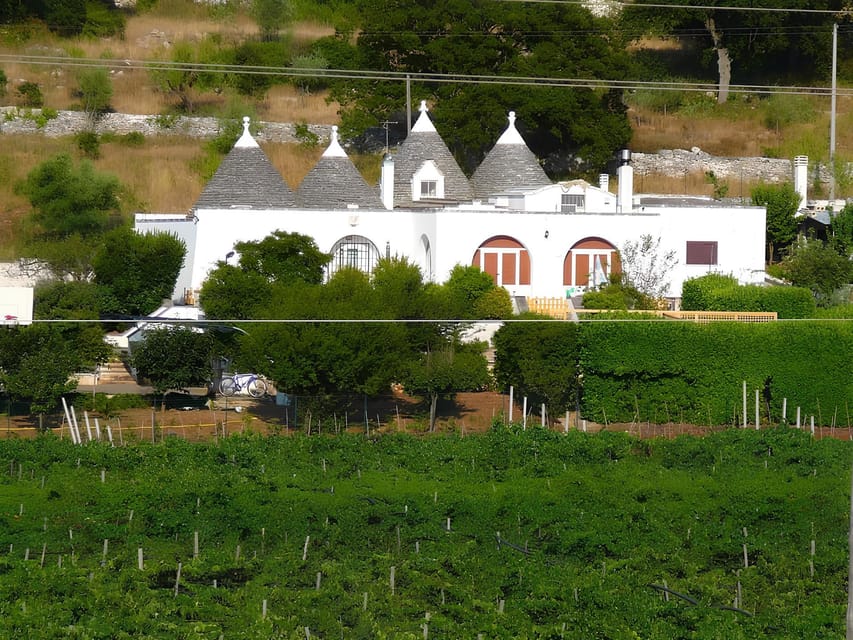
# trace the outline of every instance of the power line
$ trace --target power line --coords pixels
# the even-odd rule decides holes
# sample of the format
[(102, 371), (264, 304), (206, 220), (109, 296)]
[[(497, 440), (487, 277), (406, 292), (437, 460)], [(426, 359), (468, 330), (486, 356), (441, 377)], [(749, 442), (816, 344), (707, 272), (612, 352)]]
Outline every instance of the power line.
[[(674, 3), (648, 3), (626, 2), (608, 2), (607, 4), (620, 9), (645, 8), (658, 8), (692, 10), (738, 11), (749, 12), (792, 13), (838, 15), (851, 15), (851, 9), (832, 10), (828, 9), (799, 9), (772, 7), (755, 7), (707, 5), (680, 4)], [(589, 2), (585, 0), (496, 0), (505, 3), (538, 4), (573, 5), (588, 7)]]
[[(714, 92), (719, 88), (716, 82), (693, 83), (677, 81), (649, 81), (587, 78), (562, 78), (550, 76), (502, 76), (483, 74), (425, 73), (419, 72), (302, 68), (175, 62), (152, 60), (73, 58), (68, 57), (0, 54), (0, 61), (29, 65), (51, 65), (69, 67), (125, 69), (152, 71), (169, 71), (297, 77), (305, 77), (346, 80), (390, 81), (405, 82), (407, 78), (420, 83), (492, 84), (511, 86), (632, 90), (652, 89), (669, 91)], [(729, 88), (730, 93), (776, 94), (830, 96), (832, 91), (830, 87), (731, 84)], [(838, 90), (837, 96), (852, 96), (852, 88)]]

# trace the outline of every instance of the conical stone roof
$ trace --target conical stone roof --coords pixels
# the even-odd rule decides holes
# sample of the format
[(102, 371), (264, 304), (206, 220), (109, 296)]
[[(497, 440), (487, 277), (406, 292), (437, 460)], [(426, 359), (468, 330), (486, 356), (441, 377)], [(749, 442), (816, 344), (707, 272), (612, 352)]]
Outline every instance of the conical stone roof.
[(509, 125), (474, 173), (471, 180), (475, 197), (484, 198), (505, 191), (510, 188), (546, 186), (552, 184), (535, 156), (529, 149), (515, 126), (515, 112), (509, 112)]
[(412, 205), (412, 178), (425, 162), (432, 161), (444, 177), (444, 199), (458, 201), (472, 200), (473, 194), (470, 182), (439, 135), (428, 115), (425, 100), (421, 104), (420, 115), (409, 135), (403, 143), (394, 158), (394, 207)]
[(330, 144), (313, 169), (306, 175), (296, 193), (296, 202), (299, 207), (308, 208), (339, 209), (355, 206), (362, 208), (384, 208), (377, 192), (369, 186), (346, 154), (338, 140), (338, 126), (333, 126)]
[(212, 178), (205, 186), (193, 209), (224, 209), (233, 208), (267, 210), (294, 206), (295, 202), (293, 194), (279, 173), (273, 166), (263, 151), (249, 132), (249, 117), (243, 117), (244, 132), (224, 159)]

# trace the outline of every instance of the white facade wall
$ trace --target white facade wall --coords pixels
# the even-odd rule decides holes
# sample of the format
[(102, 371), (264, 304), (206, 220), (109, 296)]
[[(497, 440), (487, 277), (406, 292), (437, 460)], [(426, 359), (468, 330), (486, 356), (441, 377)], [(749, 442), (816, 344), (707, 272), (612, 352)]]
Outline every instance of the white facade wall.
[[(713, 271), (733, 275), (745, 284), (763, 280), (765, 235), (765, 209), (760, 207), (682, 206), (647, 206), (622, 215), (614, 212), (556, 213), (552, 211), (512, 211), (474, 203), (446, 209), (380, 210), (357, 209), (328, 211), (297, 209), (267, 210), (197, 210), (195, 221), (175, 222), (141, 214), (137, 216), (137, 230), (160, 226), (181, 236), (193, 235), (186, 243), (194, 248), (174, 294), (180, 300), (187, 281), (192, 290), (198, 290), (211, 270), (241, 241), (257, 241), (277, 230), (311, 235), (321, 251), (330, 252), (336, 243), (349, 235), (363, 236), (373, 242), (380, 254), (402, 255), (421, 268), (425, 279), (443, 283), (457, 264), (470, 265), (478, 248), (494, 236), (507, 236), (519, 242), (530, 256), (530, 284), (507, 285), (510, 294), (522, 296), (564, 297), (570, 292), (563, 281), (564, 261), (573, 246), (584, 239), (601, 238), (620, 250), (627, 241), (639, 241), (644, 234), (661, 239), (660, 253), (673, 250), (678, 260), (670, 279), (669, 295), (679, 297), (683, 280)], [(688, 241), (718, 242), (718, 265), (686, 265), (686, 245)], [(539, 190), (543, 194), (558, 202), (561, 190), (558, 185)], [(593, 187), (588, 192), (607, 193)]]

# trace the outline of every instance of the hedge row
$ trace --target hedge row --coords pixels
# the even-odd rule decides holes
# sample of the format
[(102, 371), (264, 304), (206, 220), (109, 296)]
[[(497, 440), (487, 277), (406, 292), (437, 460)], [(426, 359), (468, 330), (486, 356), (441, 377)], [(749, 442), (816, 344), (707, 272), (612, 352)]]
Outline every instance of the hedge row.
[(495, 374), (500, 389), (515, 388), (518, 397), (525, 396), (535, 405), (545, 403), (551, 416), (579, 406), (583, 417), (600, 422), (627, 422), (638, 420), (660, 423), (681, 421), (702, 424), (740, 424), (743, 420), (742, 384), (746, 380), (748, 392), (748, 422), (754, 423), (756, 389), (760, 396), (762, 421), (767, 419), (764, 400), (768, 394), (773, 423), (781, 421), (783, 399), (787, 399), (787, 420), (793, 422), (799, 406), (804, 423), (813, 414), (818, 424), (848, 426), (853, 412), (853, 320), (821, 320), (759, 324), (729, 323), (698, 324), (673, 321), (636, 320), (619, 322), (550, 323), (511, 323), (495, 334)]
[(688, 280), (683, 282), (681, 308), (686, 310), (777, 312), (780, 319), (808, 318), (815, 316), (816, 306), (813, 295), (809, 289), (800, 287), (766, 287), (755, 285), (740, 286), (734, 277), (720, 274), (711, 274)]
[[(614, 323), (586, 323), (581, 329), (579, 360), (583, 375), (582, 410), (585, 417), (598, 421), (680, 421), (704, 424), (736, 424), (742, 420), (742, 384), (746, 380), (748, 392), (748, 421), (754, 422), (754, 392), (759, 389), (762, 405), (768, 397), (774, 423), (781, 420), (783, 400), (787, 398), (787, 417), (789, 422), (795, 419), (796, 408), (800, 406), (803, 418), (813, 415), (819, 424), (848, 426), (853, 402), (853, 322), (839, 321), (776, 324), (717, 323), (705, 325), (669, 322)], [(763, 407), (760, 414), (767, 419)]]

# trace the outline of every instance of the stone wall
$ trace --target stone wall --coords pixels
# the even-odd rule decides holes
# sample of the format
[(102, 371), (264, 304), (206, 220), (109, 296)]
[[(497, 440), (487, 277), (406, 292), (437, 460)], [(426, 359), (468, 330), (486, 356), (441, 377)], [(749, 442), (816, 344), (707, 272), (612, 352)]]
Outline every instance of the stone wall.
[[(215, 137), (220, 132), (219, 119), (209, 117), (185, 117), (153, 116), (109, 113), (97, 119), (94, 129), (98, 134), (109, 133), (121, 135), (133, 132), (139, 132), (146, 136), (167, 135), (176, 135), (206, 139)], [(39, 127), (40, 110), (11, 107), (0, 107), (0, 134), (40, 134), (51, 137), (58, 137), (72, 135), (92, 128), (85, 113), (77, 111), (59, 111), (56, 118), (48, 119)], [(295, 134), (295, 125), (291, 123), (262, 122), (258, 123), (259, 131), (255, 137), (260, 141), (283, 142), (299, 142)], [(329, 140), (330, 125), (307, 125), (308, 130), (318, 136), (321, 141)]]
[[(772, 183), (790, 182), (793, 178), (792, 160), (757, 157), (730, 158), (712, 156), (695, 147), (691, 150), (662, 150), (655, 154), (637, 153), (632, 154), (632, 163), (638, 175), (658, 174), (673, 177), (711, 172), (723, 180), (762, 181)], [(184, 117), (152, 116), (110, 113), (98, 119), (94, 128), (97, 133), (125, 134), (136, 131), (146, 136), (175, 135), (206, 139), (214, 137), (220, 132), (219, 119), (207, 117)], [(57, 117), (46, 121), (39, 128), (37, 115), (42, 111), (0, 106), (0, 134), (40, 134), (53, 137), (72, 135), (91, 128), (85, 113), (74, 111), (59, 111)], [(260, 141), (283, 142), (298, 142), (294, 123), (261, 122), (255, 137)], [(317, 136), (323, 145), (330, 137), (330, 125), (307, 125), (308, 130)], [(823, 169), (819, 167), (821, 182), (828, 184), (829, 177)]]
[(662, 150), (655, 154), (632, 153), (632, 164), (636, 173), (641, 175), (658, 174), (675, 177), (698, 173), (703, 175), (712, 171), (720, 180), (742, 179), (746, 181), (760, 181), (772, 183), (779, 183), (793, 180), (793, 168), (791, 159), (782, 159), (758, 157), (716, 157), (695, 148), (691, 150)]

